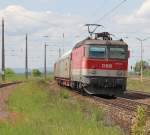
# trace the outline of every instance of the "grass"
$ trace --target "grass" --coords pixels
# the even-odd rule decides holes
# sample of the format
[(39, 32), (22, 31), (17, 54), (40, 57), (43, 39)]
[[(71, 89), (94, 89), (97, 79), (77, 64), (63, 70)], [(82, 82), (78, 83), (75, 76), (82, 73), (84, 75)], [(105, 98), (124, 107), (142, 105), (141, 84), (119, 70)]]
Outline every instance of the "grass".
[(13, 82), (18, 81), (24, 81), (25, 80), (25, 76), (22, 74), (16, 74), (12, 76), (9, 76), (5, 77), (5, 82), (2, 81), (0, 77), (0, 82), (3, 83)]
[(121, 130), (118, 127), (107, 125), (104, 120), (105, 114), (103, 110), (92, 105), (92, 104), (77, 100), (73, 99), (68, 91), (62, 88), (61, 91), (51, 90), (48, 89), (48, 85), (42, 80), (34, 80), (21, 85), (16, 88), (9, 98), (8, 103), (7, 102), (9, 111), (15, 113), (15, 118), (9, 121), (1, 122), (0, 125), (0, 135), (119, 135), (123, 134)]
[(133, 90), (146, 92), (150, 92), (150, 80), (146, 79), (142, 81), (144, 82), (142, 82), (138, 79), (133, 79), (129, 78), (128, 80), (127, 89), (129, 90)]
[[(13, 74), (15, 75), (5, 77), (5, 82), (2, 81), (0, 77), (0, 83), (6, 83), (11, 82), (22, 81), (26, 81), (25, 75), (23, 74)], [(30, 80), (35, 80), (44, 78), (44, 75), (43, 75), (39, 77), (34, 77), (30, 75), (28, 77), (30, 82)], [(53, 78), (53, 74), (49, 73), (47, 76), (47, 80), (52, 80)]]

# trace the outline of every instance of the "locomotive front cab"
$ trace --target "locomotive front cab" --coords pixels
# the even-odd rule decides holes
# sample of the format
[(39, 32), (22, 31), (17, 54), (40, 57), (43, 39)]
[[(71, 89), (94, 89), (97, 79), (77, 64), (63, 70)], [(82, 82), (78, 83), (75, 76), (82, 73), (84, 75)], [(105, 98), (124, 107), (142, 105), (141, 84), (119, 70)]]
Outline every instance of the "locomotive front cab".
[(116, 43), (112, 41), (112, 43), (102, 43), (90, 44), (85, 47), (85, 55), (86, 57), (84, 61), (83, 66), (82, 72), (83, 78), (82, 80), (84, 85), (84, 90), (90, 94), (97, 94), (116, 95), (122, 95), (126, 89), (127, 76), (128, 60), (128, 45), (121, 41), (116, 42)]

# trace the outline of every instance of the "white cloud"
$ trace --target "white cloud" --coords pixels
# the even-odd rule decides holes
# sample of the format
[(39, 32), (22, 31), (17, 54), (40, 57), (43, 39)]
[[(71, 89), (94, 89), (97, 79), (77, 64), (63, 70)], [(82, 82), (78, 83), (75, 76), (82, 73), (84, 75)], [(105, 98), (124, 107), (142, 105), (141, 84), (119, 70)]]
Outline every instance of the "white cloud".
[[(72, 48), (73, 45), (71, 41), (77, 35), (82, 35), (83, 31), (84, 32), (82, 27), (84, 23), (84, 19), (82, 17), (74, 15), (69, 14), (63, 15), (65, 14), (56, 13), (49, 10), (45, 12), (40, 12), (32, 11), (28, 10), (21, 6), (15, 5), (10, 5), (4, 9), (0, 10), (0, 17), (4, 17), (5, 21), (6, 39), (6, 49), (10, 50), (9, 49), (10, 45), (16, 51), (19, 47), (21, 51), (22, 47), (24, 50), (25, 40), (25, 33), (29, 33), (29, 42), (30, 48), (29, 52), (30, 58), (30, 64), (28, 64), (32, 67), (41, 67), (43, 62), (43, 48), (42, 44), (47, 40), (50, 44), (57, 44), (57, 46), (62, 47), (62, 34), (65, 33), (65, 47), (68, 48)], [(6, 61), (6, 65), (10, 67), (24, 67), (24, 53), (20, 53), (15, 57), (16, 61), (16, 64), (13, 60), (14, 58), (8, 57)], [(58, 47), (54, 46), (55, 51), (55, 55), (56, 56), (52, 57), (53, 61), (57, 58), (56, 54), (57, 56)], [(51, 36), (49, 37), (51, 38), (47, 39), (45, 39), (41, 37), (45, 35)], [(37, 57), (38, 58), (35, 62), (33, 58), (32, 60), (32, 57)], [(7, 54), (11, 56), (13, 54)], [(10, 53), (14, 53), (16, 52), (12, 52)], [(50, 61), (49, 64), (51, 63)]]
[(0, 16), (4, 16), (6, 21), (7, 26), (7, 30), (10, 32), (14, 31), (20, 34), (18, 30), (17, 32), (18, 29), (22, 31), (22, 33), (30, 32), (32, 33), (43, 30), (46, 30), (50, 28), (56, 28), (57, 31), (59, 27), (60, 28), (67, 28), (67, 27), (71, 29), (72, 28), (71, 32), (72, 31), (76, 30), (77, 27), (83, 22), (82, 18), (78, 16), (69, 15), (64, 15), (50, 11), (44, 12), (40, 12), (30, 11), (20, 6), (12, 5), (2, 10), (0, 10)]
[(149, 0), (145, 0), (144, 2), (137, 12), (137, 15), (140, 17), (146, 17), (150, 16), (150, 1)]
[(127, 15), (118, 15), (113, 19), (115, 20), (113, 20), (116, 25), (118, 25), (118, 29), (123, 33), (126, 34), (124, 33), (130, 34), (129, 36), (131, 36), (132, 33), (132, 36), (134, 36), (134, 38), (138, 36), (141, 36), (141, 38), (145, 38), (146, 35), (147, 37), (149, 32), (150, 34), (150, 0), (143, 0), (143, 2), (140, 7), (134, 10), (134, 11)]
[[(140, 46), (140, 42), (136, 40), (136, 37), (140, 37), (142, 39), (149, 37), (150, 29), (150, 0), (143, 0), (142, 4), (137, 9), (133, 9), (135, 10), (129, 14), (125, 15), (121, 15), (119, 14), (114, 18), (113, 23), (118, 27), (114, 27), (112, 28), (114, 31), (117, 30), (119, 34), (123, 37), (127, 36), (128, 37), (127, 42), (129, 45), (130, 50), (132, 50), (131, 55), (130, 62), (129, 60), (129, 65), (133, 64), (137, 61), (140, 61), (140, 53), (141, 55)], [(143, 42), (143, 56), (144, 60), (149, 60), (150, 58), (150, 52), (149, 54), (150, 48), (149, 46), (150, 40), (149, 38), (148, 40)]]
[(129, 15), (127, 15), (117, 16), (116, 19), (119, 23), (120, 24), (143, 24), (150, 23), (150, 0), (144, 0), (143, 3), (139, 8)]

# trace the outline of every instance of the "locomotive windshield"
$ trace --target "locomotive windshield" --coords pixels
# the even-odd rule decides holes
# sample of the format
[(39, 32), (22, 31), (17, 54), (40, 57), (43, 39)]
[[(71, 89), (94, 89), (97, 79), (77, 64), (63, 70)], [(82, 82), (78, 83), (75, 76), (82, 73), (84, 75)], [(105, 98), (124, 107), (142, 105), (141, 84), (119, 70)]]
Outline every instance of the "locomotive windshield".
[(126, 59), (127, 57), (127, 48), (123, 46), (96, 46), (92, 45), (94, 46), (91, 45), (89, 48), (89, 57), (92, 58), (97, 58), (106, 59), (104, 58), (111, 59)]
[(126, 59), (126, 53), (127, 55), (126, 50), (126, 49), (122, 47), (110, 47), (109, 50), (109, 58), (116, 59)]
[(89, 56), (93, 58), (106, 58), (106, 47), (93, 47), (95, 46), (89, 48)]

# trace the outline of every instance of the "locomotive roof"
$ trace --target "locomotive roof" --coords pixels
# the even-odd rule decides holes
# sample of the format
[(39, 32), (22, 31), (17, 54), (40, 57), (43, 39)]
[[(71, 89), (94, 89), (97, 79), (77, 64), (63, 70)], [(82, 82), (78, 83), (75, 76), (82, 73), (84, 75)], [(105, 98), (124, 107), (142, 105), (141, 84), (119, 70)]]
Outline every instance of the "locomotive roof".
[(90, 44), (99, 45), (126, 45), (127, 47), (127, 44), (122, 40), (109, 40), (95, 39), (86, 39), (82, 41), (80, 41), (80, 42), (76, 44), (74, 48), (77, 48), (83, 45), (92, 45)]

